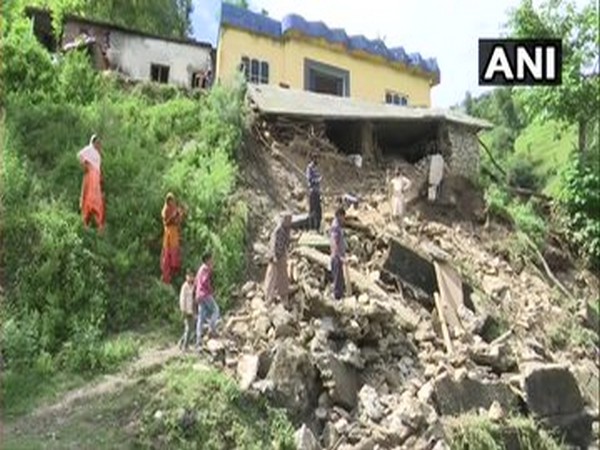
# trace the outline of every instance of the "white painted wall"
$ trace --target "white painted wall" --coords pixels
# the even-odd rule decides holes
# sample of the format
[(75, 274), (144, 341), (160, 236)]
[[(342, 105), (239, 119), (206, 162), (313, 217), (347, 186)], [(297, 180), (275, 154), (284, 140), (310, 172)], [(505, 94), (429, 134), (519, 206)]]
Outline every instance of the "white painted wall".
[(150, 64), (159, 64), (169, 66), (169, 84), (177, 84), (184, 87), (191, 87), (192, 72), (205, 71), (211, 68), (210, 49), (197, 46), (180, 43), (164, 41), (157, 39), (132, 35), (111, 29), (109, 38), (110, 44), (107, 54), (110, 61), (131, 78), (138, 80), (150, 81)]

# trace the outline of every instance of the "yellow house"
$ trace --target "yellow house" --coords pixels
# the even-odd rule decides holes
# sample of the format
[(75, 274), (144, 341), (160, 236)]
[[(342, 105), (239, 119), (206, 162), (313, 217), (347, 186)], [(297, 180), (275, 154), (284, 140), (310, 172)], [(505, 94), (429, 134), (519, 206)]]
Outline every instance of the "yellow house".
[(435, 59), (426, 59), (417, 53), (407, 54), (402, 47), (389, 48), (380, 40), (370, 40), (363, 36), (348, 36), (343, 29), (331, 29), (321, 22), (309, 22), (297, 15), (287, 15), (280, 21), (223, 2), (216, 62), (216, 79), (225, 80), (242, 69), (248, 81), (252, 83), (277, 85), (289, 88), (354, 98), (372, 102), (425, 107), (429, 107), (431, 103), (431, 88), (440, 83), (440, 73)]

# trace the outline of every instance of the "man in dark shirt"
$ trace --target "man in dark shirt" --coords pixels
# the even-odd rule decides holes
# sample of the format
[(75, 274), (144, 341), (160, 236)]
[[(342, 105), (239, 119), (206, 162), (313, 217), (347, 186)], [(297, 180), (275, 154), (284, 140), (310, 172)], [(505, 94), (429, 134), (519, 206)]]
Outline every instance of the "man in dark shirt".
[(322, 217), (321, 200), (321, 192), (320, 187), (321, 181), (321, 177), (318, 170), (318, 162), (316, 153), (312, 153), (309, 163), (306, 170), (306, 176), (309, 188), (309, 206), (310, 228), (313, 229), (320, 230)]
[(333, 294), (335, 299), (339, 300), (343, 297), (345, 289), (344, 269), (346, 249), (346, 245), (343, 228), (345, 216), (345, 210), (340, 206), (336, 211), (335, 216), (330, 231), (331, 259), (331, 270), (333, 281)]

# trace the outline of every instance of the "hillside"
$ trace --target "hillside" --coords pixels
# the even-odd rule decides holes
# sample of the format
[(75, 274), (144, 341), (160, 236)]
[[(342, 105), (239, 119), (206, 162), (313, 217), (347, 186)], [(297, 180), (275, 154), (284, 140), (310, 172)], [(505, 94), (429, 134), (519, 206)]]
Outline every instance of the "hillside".
[[(339, 304), (330, 300), (326, 253), (322, 253), (323, 237), (299, 230), (293, 232), (291, 263), (294, 293), (290, 307), (265, 301), (260, 285), (264, 272), (265, 250), (276, 212), (288, 207), (297, 212), (306, 210), (301, 170), (307, 157), (296, 145), (265, 147), (249, 133), (239, 154), (242, 169), (238, 195), (249, 204), (251, 232), (247, 258), (251, 269), (234, 289), (233, 308), (226, 316), (219, 336), (206, 342), (207, 351), (202, 357), (174, 354), (151, 369), (128, 371), (124, 379), (102, 395), (92, 392), (73, 406), (56, 406), (51, 417), (41, 411), (21, 418), (15, 425), (21, 431), (17, 439), (11, 424), (7, 430), (10, 443), (34, 442), (52, 432), (58, 442), (100, 443), (92, 436), (117, 425), (123, 429), (103, 442), (154, 442), (154, 448), (191, 447), (218, 428), (236, 426), (235, 439), (257, 439), (259, 424), (266, 424), (283, 448), (289, 444), (290, 430), (296, 429), (300, 449), (330, 448), (490, 449), (514, 439), (530, 443), (511, 448), (559, 449), (546, 431), (539, 431), (538, 419), (549, 420), (566, 432), (575, 423), (582, 433), (567, 432), (567, 439), (579, 442), (590, 438), (588, 424), (598, 424), (598, 408), (593, 387), (598, 378), (598, 337), (580, 313), (580, 304), (561, 293), (538, 265), (516, 264), (505, 250), (514, 238), (514, 231), (491, 220), (486, 228), (459, 214), (413, 202), (407, 233), (400, 237), (398, 228), (389, 221), (383, 173), (375, 168), (359, 170), (334, 155), (323, 155), (323, 173), (337, 174), (335, 181), (325, 181), (325, 217), (330, 217), (338, 193), (351, 190), (361, 199), (358, 209), (351, 209), (347, 232), (350, 253), (354, 256), (350, 275), (353, 292)], [(450, 337), (445, 337), (430, 289), (438, 289), (436, 280), (423, 282), (417, 274), (444, 260), (474, 292), (464, 297), (464, 306), (443, 312)], [(570, 270), (556, 274), (577, 299), (595, 299), (599, 294), (595, 277)], [(255, 398), (283, 409), (288, 419), (271, 421)], [(194, 389), (207, 383), (218, 388), (217, 402), (207, 406), (208, 393)], [(220, 444), (211, 439), (203, 448), (252, 448), (242, 443)], [(570, 413), (553, 403), (553, 389), (560, 389)], [(104, 419), (91, 428), (87, 423), (99, 413)], [(400, 258), (408, 258), (414, 268), (403, 266)], [(256, 425), (240, 425), (256, 419)]]
[(519, 135), (515, 142), (515, 157), (531, 161), (534, 166), (534, 174), (540, 179), (545, 181), (542, 192), (554, 198), (558, 193), (559, 187), (559, 169), (565, 166), (571, 157), (577, 145), (577, 137), (576, 130), (572, 128), (561, 131), (559, 126), (555, 122), (549, 121), (544, 123), (536, 122), (528, 125)]

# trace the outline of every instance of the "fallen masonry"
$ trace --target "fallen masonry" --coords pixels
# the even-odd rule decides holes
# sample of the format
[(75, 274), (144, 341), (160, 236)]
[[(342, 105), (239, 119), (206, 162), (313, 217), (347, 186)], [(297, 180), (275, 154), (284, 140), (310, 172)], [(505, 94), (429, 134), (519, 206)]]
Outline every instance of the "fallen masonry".
[[(233, 361), (232, 370), (246, 394), (266, 397), (274, 404), (285, 408), (296, 427), (295, 441), (299, 449), (450, 449), (445, 421), (471, 414), (504, 425), (506, 448), (520, 449), (519, 432), (507, 418), (528, 415), (539, 419), (541, 424), (576, 444), (593, 443), (592, 429), (597, 426), (597, 408), (592, 397), (599, 368), (587, 353), (579, 354), (588, 364), (572, 364), (585, 370), (566, 370), (556, 363), (570, 356), (554, 351), (545, 340), (544, 322), (550, 314), (554, 289), (535, 273), (514, 270), (507, 262), (484, 250), (484, 246), (469, 229), (410, 218), (403, 235), (386, 217), (387, 199), (377, 188), (369, 188), (371, 194), (359, 193), (360, 203), (351, 209), (345, 232), (349, 256), (348, 284), (353, 288), (342, 301), (334, 301), (331, 294), (329, 242), (328, 234), (305, 230), (307, 217), (302, 214), (295, 215), (289, 263), (293, 292), (287, 304), (265, 300), (260, 284), (248, 282), (237, 292), (238, 306), (224, 327), (222, 338), (225, 358), (216, 350), (215, 361)], [(266, 222), (254, 247), (254, 260), (263, 267), (272, 224)], [(305, 210), (305, 197), (301, 181), (289, 184), (289, 205), (296, 211)], [(330, 221), (335, 198), (325, 196), (324, 223)], [(564, 398), (557, 407), (552, 398)], [(446, 324), (447, 334), (442, 331), (441, 321)], [(381, 184), (381, 173), (374, 178)]]

